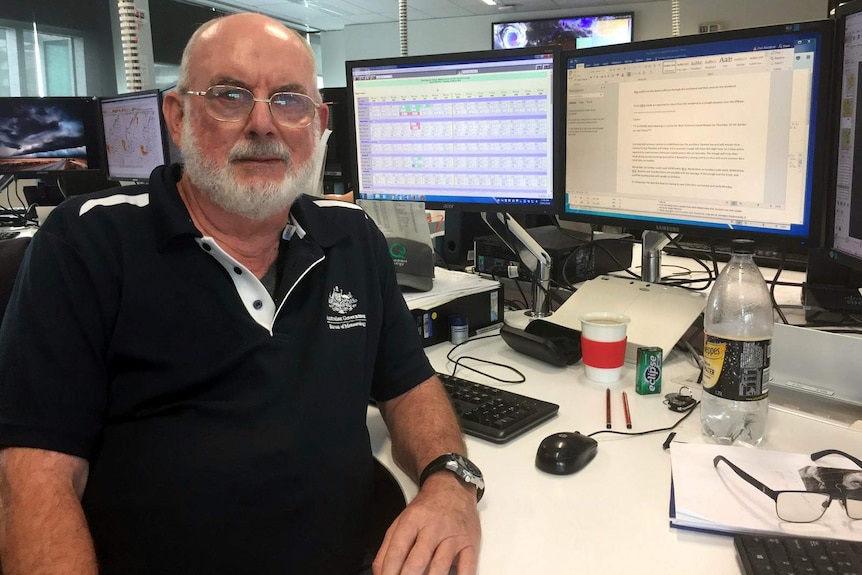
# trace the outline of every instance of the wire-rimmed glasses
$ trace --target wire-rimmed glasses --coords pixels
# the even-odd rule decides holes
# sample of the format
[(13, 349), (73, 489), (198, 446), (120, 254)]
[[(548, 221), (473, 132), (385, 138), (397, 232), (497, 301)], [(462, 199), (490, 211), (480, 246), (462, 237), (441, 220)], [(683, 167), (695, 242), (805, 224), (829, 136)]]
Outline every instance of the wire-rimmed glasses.
[[(713, 459), (714, 466), (718, 466), (719, 462), (724, 462), (738, 475), (751, 485), (775, 501), (776, 513), (781, 520), (797, 523), (806, 523), (819, 520), (823, 515), (833, 500), (838, 500), (841, 504), (849, 518), (854, 520), (862, 519), (862, 490), (855, 490), (849, 491), (838, 488), (831, 490), (773, 490), (734, 464), (723, 456), (719, 455)], [(838, 454), (846, 456), (854, 461), (858, 460), (839, 451), (832, 450), (812, 454), (812, 459), (822, 457), (828, 454)]]
[(304, 94), (292, 92), (275, 92), (268, 98), (256, 98), (251, 91), (243, 87), (227, 85), (212, 85), (204, 91), (185, 90), (184, 95), (203, 96), (205, 109), (209, 116), (216, 120), (224, 122), (237, 122), (246, 119), (251, 112), (256, 102), (264, 102), (268, 104), (270, 111), (275, 122), (282, 126), (290, 128), (303, 128), (311, 124), (318, 110), (323, 104), (315, 102), (312, 98)]

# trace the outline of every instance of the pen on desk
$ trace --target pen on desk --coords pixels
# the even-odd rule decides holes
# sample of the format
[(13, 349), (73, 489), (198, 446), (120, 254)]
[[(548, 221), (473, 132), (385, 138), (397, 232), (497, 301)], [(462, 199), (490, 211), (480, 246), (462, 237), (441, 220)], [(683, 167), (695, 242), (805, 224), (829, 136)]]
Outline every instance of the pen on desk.
[(607, 430), (612, 428), (611, 415), (611, 392), (610, 388), (606, 388), (606, 426)]
[(622, 399), (624, 411), (625, 420), (627, 430), (632, 428), (631, 416), (627, 396), (627, 394), (624, 390), (622, 393)]

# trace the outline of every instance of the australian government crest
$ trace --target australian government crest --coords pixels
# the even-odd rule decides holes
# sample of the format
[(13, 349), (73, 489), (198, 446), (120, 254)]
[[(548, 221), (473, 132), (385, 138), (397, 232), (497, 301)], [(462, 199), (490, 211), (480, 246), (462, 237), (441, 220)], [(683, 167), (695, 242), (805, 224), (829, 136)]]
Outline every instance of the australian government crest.
[(335, 286), (329, 296), (328, 301), (329, 308), (337, 315), (327, 315), (327, 322), (331, 330), (341, 330), (359, 327), (366, 328), (366, 315), (361, 313), (355, 314), (350, 313), (358, 306), (358, 300), (349, 292), (344, 292), (339, 286)]

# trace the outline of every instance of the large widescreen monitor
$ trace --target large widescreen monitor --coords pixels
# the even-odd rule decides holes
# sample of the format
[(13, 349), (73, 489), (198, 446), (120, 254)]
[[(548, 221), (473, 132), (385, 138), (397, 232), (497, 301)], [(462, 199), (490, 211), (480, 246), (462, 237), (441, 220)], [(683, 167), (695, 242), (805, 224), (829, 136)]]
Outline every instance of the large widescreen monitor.
[(101, 134), (97, 99), (85, 97), (1, 97), (0, 102), (0, 174), (15, 174), (21, 176), (35, 177), (60, 174), (77, 171), (99, 171), (103, 169)]
[(557, 45), (564, 49), (576, 49), (632, 42), (634, 14), (631, 12), (581, 16), (562, 18), (548, 18), (492, 23), (492, 49), (507, 49), (538, 46)]
[(829, 143), (828, 120), (832, 25), (828, 20), (648, 41), (566, 53), (566, 145), (565, 184), (560, 217), (659, 232), (681, 232), (707, 238), (749, 237), (792, 248), (819, 246), (822, 241)]
[(147, 181), (153, 169), (168, 162), (168, 142), (161, 109), (161, 93), (157, 90), (121, 94), (114, 97), (105, 97), (100, 99), (100, 107), (103, 127), (108, 178), (112, 180)]
[(424, 201), (429, 208), (522, 213), (549, 213), (554, 209), (555, 163), (561, 151), (559, 123), (561, 119), (559, 49), (552, 47), (393, 58), (347, 62), (348, 91), (352, 108), (352, 135), (355, 146), (355, 182), (359, 199)]
[(836, 12), (838, 67), (835, 71), (836, 97), (835, 118), (836, 122), (837, 150), (828, 214), (830, 218), (830, 241), (831, 255), (840, 263), (862, 270), (862, 98), (858, 95), (862, 89), (862, 1), (843, 4)]

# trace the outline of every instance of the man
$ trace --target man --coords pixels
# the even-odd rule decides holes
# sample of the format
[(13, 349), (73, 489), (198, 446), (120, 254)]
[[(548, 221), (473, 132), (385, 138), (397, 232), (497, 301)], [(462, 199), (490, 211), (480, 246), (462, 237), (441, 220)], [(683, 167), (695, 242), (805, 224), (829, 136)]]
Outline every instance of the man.
[[(329, 113), (316, 94), (314, 58), (301, 37), (260, 14), (240, 14), (209, 22), (193, 35), (184, 53), (177, 92), (166, 95), (163, 112), (172, 137), (183, 152), (186, 165), (156, 168), (148, 185), (117, 189), (67, 201), (53, 212), (30, 246), (0, 333), (0, 474), (0, 563), (5, 575), (21, 573), (255, 573), (338, 574), (358, 571), (364, 518), (368, 514), (372, 460), (365, 420), (368, 397), (375, 397), (391, 433), (395, 459), (414, 480), (443, 453), (464, 453), (464, 444), (444, 391), (427, 362), (398, 288), (383, 236), (356, 206), (299, 196), (315, 181), (310, 162)], [(375, 574), (444, 574), (454, 565), (459, 575), (476, 572), (480, 533), (475, 487), (444, 471), (427, 475), (417, 496), (391, 526), (374, 563)]]

